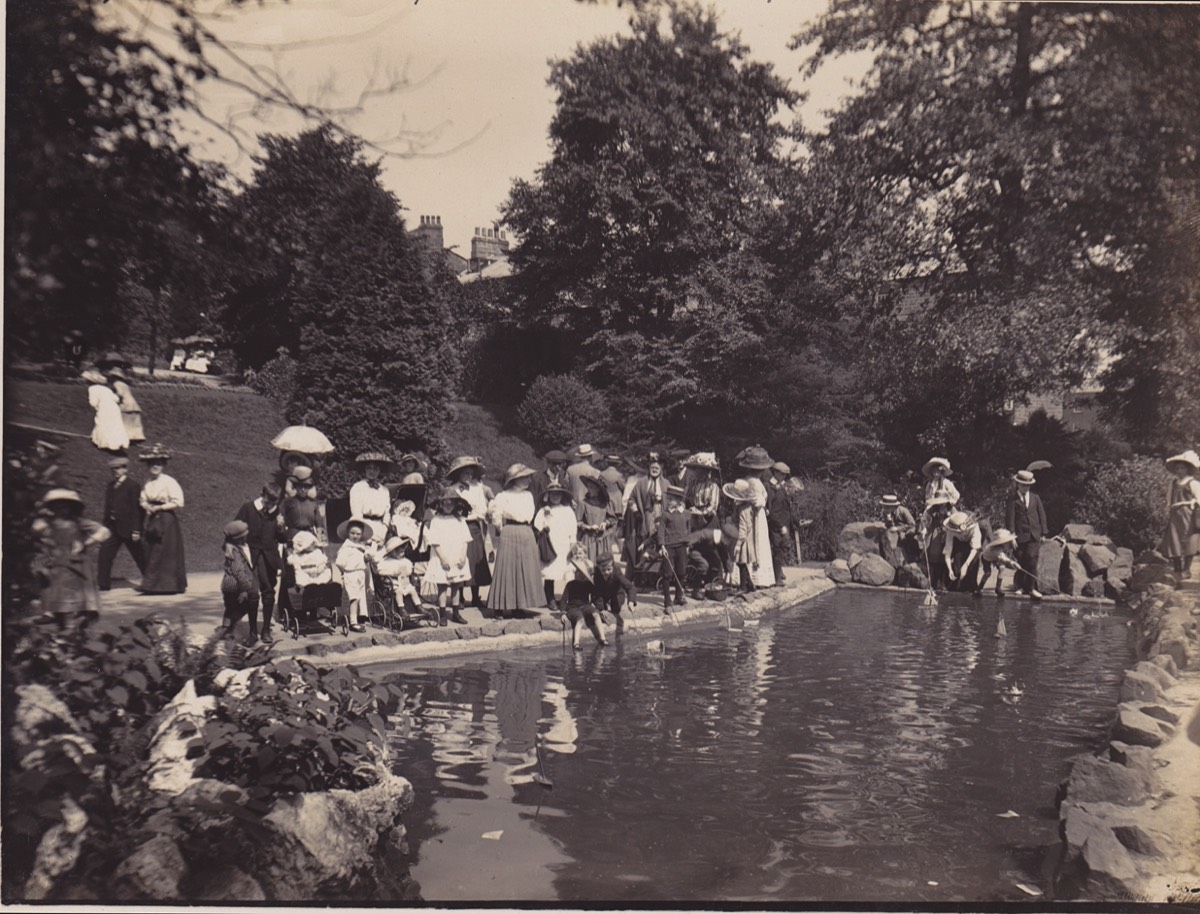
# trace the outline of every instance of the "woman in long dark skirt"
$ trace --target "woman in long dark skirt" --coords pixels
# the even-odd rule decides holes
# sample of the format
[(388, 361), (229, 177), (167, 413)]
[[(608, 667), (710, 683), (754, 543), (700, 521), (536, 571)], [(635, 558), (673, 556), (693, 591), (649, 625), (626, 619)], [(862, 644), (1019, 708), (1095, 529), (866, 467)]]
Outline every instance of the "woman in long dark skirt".
[(147, 463), (150, 476), (142, 488), (140, 503), (145, 513), (145, 519), (142, 537), (145, 563), (140, 591), (147, 594), (173, 594), (186, 592), (187, 583), (183, 541), (177, 512), (184, 508), (184, 496), (178, 482), (163, 471), (172, 454), (161, 445), (157, 444), (138, 458)]
[(457, 487), (462, 497), (470, 506), (466, 519), (472, 540), (468, 546), (468, 567), (472, 576), (466, 585), (473, 591), (473, 606), (482, 608), (481, 589), (491, 584), (492, 576), (488, 561), (489, 546), (486, 534), (488, 505), (495, 495), (482, 481), (483, 465), (477, 457), (461, 456), (452, 463), (446, 474), (448, 480)]
[(539, 551), (531, 524), (535, 513), (535, 507), (529, 484), (534, 471), (520, 463), (510, 466), (504, 477), (504, 490), (496, 495), (489, 505), (488, 513), (490, 522), (498, 531), (495, 566), (487, 605), (495, 617), (506, 618), (516, 611), (540, 612), (544, 599)]

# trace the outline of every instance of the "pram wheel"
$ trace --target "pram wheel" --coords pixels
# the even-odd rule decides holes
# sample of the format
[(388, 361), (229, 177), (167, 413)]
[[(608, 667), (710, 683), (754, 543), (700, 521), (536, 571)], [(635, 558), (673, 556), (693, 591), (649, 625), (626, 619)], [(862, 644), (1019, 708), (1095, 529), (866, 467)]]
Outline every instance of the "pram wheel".
[(430, 627), (440, 627), (441, 623), (441, 612), (437, 606), (429, 605), (424, 605), (424, 620), (430, 623)]
[(368, 617), (371, 624), (376, 627), (381, 628), (387, 628), (390, 613), (389, 609), (383, 601), (379, 599), (370, 600)]

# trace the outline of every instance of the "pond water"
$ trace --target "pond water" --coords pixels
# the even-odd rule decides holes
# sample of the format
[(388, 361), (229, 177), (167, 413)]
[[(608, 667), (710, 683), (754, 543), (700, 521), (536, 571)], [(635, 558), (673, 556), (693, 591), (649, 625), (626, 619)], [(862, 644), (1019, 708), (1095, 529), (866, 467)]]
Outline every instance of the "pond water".
[[(1075, 754), (1100, 747), (1125, 667), (1133, 662), (1128, 627), (1120, 615), (1089, 618), (1087, 610), (943, 597), (938, 608), (921, 607), (919, 595), (841, 590), (765, 617), (755, 626), (667, 633), (661, 645), (631, 635), (604, 649), (589, 643), (581, 653), (554, 651), (401, 670), (377, 667), (369, 671), (405, 686), (415, 704), (394, 740), (398, 772), (413, 780), (418, 800), (407, 816), (412, 871), (427, 901), (794, 902), (1032, 901), (1017, 883), (1048, 892), (1058, 839), (1053, 797)], [(1001, 612), (1008, 636), (995, 637)]]

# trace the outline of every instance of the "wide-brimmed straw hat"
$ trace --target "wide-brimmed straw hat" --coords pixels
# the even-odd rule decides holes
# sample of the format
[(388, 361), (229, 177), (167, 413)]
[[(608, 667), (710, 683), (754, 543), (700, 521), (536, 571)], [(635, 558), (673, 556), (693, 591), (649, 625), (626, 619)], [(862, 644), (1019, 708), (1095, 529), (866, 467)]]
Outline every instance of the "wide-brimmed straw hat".
[(1166, 459), (1165, 463), (1169, 465), (1173, 463), (1183, 463), (1188, 465), (1195, 469), (1200, 469), (1200, 455), (1195, 451), (1190, 449)]
[(543, 504), (548, 503), (548, 496), (552, 493), (558, 493), (564, 495), (564, 504), (572, 504), (574, 501), (574, 496), (572, 492), (560, 484), (554, 482), (544, 490), (542, 494), (542, 500)]
[(987, 543), (988, 546), (998, 546), (1016, 542), (1017, 538), (1015, 534), (1003, 528), (999, 528), (995, 532), (992, 538)]
[(737, 465), (746, 469), (760, 471), (772, 468), (773, 462), (766, 450), (759, 446), (752, 446), (746, 448), (737, 455), (736, 460)]
[(937, 495), (928, 499), (926, 503), (926, 509), (940, 506), (951, 505), (952, 501), (949, 497), (942, 495)]
[(453, 501), (460, 507), (470, 510), (470, 504), (462, 495), (461, 491), (455, 486), (446, 486), (438, 496), (439, 503), (445, 501)]
[(412, 453), (405, 453), (395, 462), (397, 466), (401, 466), (407, 461), (412, 461), (416, 463), (418, 472), (424, 473), (427, 465), (423, 459), (419, 455)]
[(948, 530), (955, 532), (964, 532), (972, 526), (976, 524), (976, 519), (966, 512), (961, 511), (957, 511), (950, 514), (943, 523), (943, 527)]
[(156, 443), (149, 449), (139, 454), (138, 459), (144, 462), (150, 463), (155, 462), (165, 462), (170, 460), (172, 456), (171, 452), (160, 443)]
[(717, 471), (719, 466), (715, 452), (697, 452), (685, 460), (683, 466), (687, 467)]
[(469, 467), (476, 467), (481, 473), (486, 469), (478, 457), (466, 456), (460, 456), (455, 459), (445, 473), (447, 479), (453, 479), (458, 472)]
[(925, 463), (922, 469), (922, 474), (927, 478), (932, 478), (935, 467), (942, 467), (947, 477), (953, 475), (950, 463), (948, 459), (940, 457), (933, 457)]
[(581, 444), (573, 448), (574, 455), (578, 457), (591, 457), (595, 455), (594, 447), (590, 444)]
[(503, 484), (505, 489), (518, 479), (534, 475), (535, 471), (521, 463), (516, 463), (511, 465), (506, 471), (504, 477)]
[(294, 460), (298, 466), (310, 467), (312, 462), (311, 457), (299, 451), (291, 450), (283, 450), (280, 455), (279, 464), (281, 469), (285, 469), (285, 463), (289, 460)]
[(772, 465), (771, 469), (786, 476), (791, 474), (791, 468), (785, 463), (781, 461), (778, 461)]
[(624, 463), (624, 459), (620, 454), (611, 453), (604, 456), (604, 460), (611, 464), (618, 465)]
[(394, 467), (396, 462), (387, 454), (381, 451), (366, 451), (357, 455), (354, 460), (355, 464), (361, 464), (374, 463), (379, 464), (386, 468)]
[(76, 491), (65, 488), (54, 488), (46, 492), (40, 500), (41, 504), (47, 505), (53, 502), (70, 502), (81, 506), (84, 504), (82, 498)]
[(892, 507), (897, 507), (901, 504), (897, 496), (893, 494), (889, 494), (882, 497), (879, 502), (879, 506)]
[(401, 534), (397, 533), (388, 538), (385, 543), (383, 549), (384, 554), (390, 554), (405, 545), (413, 542), (411, 536)]
[(318, 546), (318, 541), (316, 537), (312, 532), (305, 530), (299, 530), (292, 536), (292, 547), (295, 552), (306, 552)]
[(249, 526), (243, 521), (237, 519), (226, 524), (223, 529), (225, 538), (234, 539), (246, 536), (249, 531)]
[(105, 384), (106, 380), (103, 374), (99, 371), (95, 369), (87, 369), (81, 372), (80, 378), (93, 384)]
[(1020, 470), (1010, 478), (1019, 485), (1035, 485), (1036, 479), (1033, 473), (1027, 470)]
[(360, 517), (351, 517), (341, 523), (337, 529), (337, 535), (339, 539), (346, 540), (350, 526), (359, 525), (363, 527), (364, 535), (364, 539), (374, 539), (378, 531), (373, 521)]
[(732, 483), (727, 483), (722, 486), (722, 491), (726, 497), (735, 502), (748, 502), (754, 500), (754, 491), (748, 480), (738, 480)]

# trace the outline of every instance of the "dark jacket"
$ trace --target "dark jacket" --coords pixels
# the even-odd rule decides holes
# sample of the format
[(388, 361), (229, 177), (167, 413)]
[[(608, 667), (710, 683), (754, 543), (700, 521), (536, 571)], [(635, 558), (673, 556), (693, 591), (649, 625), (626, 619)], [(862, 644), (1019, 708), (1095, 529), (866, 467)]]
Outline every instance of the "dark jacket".
[(1018, 544), (1040, 541), (1046, 537), (1049, 531), (1045, 512), (1040, 497), (1034, 493), (1030, 492), (1028, 510), (1023, 504), (1015, 491), (1009, 497), (1007, 508), (1007, 519), (1008, 529), (1016, 535)]
[(260, 595), (254, 572), (240, 546), (227, 541), (224, 546), (224, 572), (221, 583), (221, 592), (227, 594), (248, 594), (250, 600), (256, 602)]
[(636, 602), (636, 590), (634, 584), (618, 569), (614, 567), (611, 575), (603, 576), (597, 571), (594, 575), (593, 587), (594, 591), (594, 601), (597, 606), (612, 605), (617, 599), (619, 593), (624, 592), (628, 601)]
[(691, 531), (690, 522), (690, 515), (685, 511), (672, 512), (664, 509), (658, 520), (657, 529), (657, 541), (660, 546), (669, 547), (689, 543)]
[(790, 498), (784, 485), (775, 485), (767, 483), (767, 517), (769, 529), (773, 532), (780, 532), (784, 527), (792, 528), (792, 510)]
[(122, 539), (129, 539), (133, 533), (142, 533), (144, 514), (139, 502), (140, 485), (127, 475), (118, 486), (116, 479), (109, 482), (105, 491), (103, 525)]
[(256, 507), (254, 501), (248, 501), (242, 505), (237, 514), (235, 519), (245, 522), (249, 528), (247, 538), (253, 559), (256, 563), (261, 557), (268, 567), (280, 570), (283, 566), (279, 546), (286, 538), (285, 532), (277, 520), (278, 513), (265, 514)]

